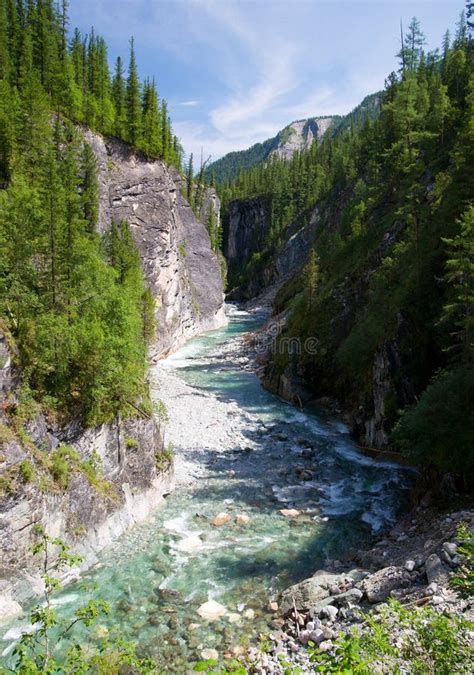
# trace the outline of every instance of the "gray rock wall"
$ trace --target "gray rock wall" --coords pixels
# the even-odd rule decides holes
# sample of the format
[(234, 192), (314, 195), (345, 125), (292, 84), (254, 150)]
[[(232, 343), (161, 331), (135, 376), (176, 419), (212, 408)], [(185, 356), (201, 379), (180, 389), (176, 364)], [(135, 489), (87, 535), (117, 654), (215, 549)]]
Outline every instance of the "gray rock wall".
[[(174, 350), (194, 335), (225, 325), (223, 285), (217, 256), (211, 250), (209, 236), (205, 225), (197, 219), (192, 210), (180, 193), (182, 179), (176, 170), (159, 161), (148, 161), (132, 152), (127, 145), (117, 140), (107, 139), (88, 131), (85, 135), (95, 153), (99, 169), (100, 201), (99, 230), (105, 232), (113, 221), (128, 220), (141, 256), (146, 279), (155, 297), (155, 314), (158, 326), (156, 340), (151, 349), (153, 358), (159, 358)], [(214, 203), (217, 210), (220, 205), (215, 197)]]

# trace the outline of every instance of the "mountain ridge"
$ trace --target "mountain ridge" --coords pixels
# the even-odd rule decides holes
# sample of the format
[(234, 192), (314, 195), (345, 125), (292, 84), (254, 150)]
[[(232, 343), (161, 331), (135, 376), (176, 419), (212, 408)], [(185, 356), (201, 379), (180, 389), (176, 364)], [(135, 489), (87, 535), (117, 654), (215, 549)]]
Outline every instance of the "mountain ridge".
[(348, 115), (320, 115), (294, 120), (287, 125), (274, 136), (251, 146), (247, 149), (230, 152), (210, 164), (206, 170), (206, 175), (209, 179), (214, 175), (215, 182), (219, 184), (235, 179), (240, 171), (247, 170), (259, 165), (274, 154), (289, 160), (296, 151), (309, 149), (316, 138), (319, 142), (330, 129), (335, 135), (352, 124), (354, 120), (359, 121), (367, 117), (371, 118), (377, 115), (380, 107), (380, 91), (367, 96)]

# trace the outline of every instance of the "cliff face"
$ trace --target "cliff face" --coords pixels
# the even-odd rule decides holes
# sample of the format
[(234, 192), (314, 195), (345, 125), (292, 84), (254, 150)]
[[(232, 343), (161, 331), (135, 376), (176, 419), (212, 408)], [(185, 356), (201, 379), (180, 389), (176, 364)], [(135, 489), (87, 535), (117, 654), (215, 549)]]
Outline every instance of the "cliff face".
[[(181, 178), (176, 170), (158, 161), (149, 162), (133, 153), (126, 144), (116, 140), (107, 140), (90, 132), (85, 135), (94, 150), (98, 163), (100, 191), (99, 229), (106, 232), (112, 221), (128, 220), (141, 255), (145, 278), (155, 297), (155, 312), (158, 328), (156, 340), (151, 350), (153, 358), (162, 357), (196, 334), (224, 325), (226, 320), (223, 304), (223, 288), (218, 259), (211, 249), (209, 236), (205, 226), (198, 220), (180, 192)], [(208, 196), (218, 213), (219, 201), (212, 191)]]
[(268, 155), (270, 156), (275, 154), (285, 159), (290, 159), (296, 151), (301, 151), (309, 149), (314, 141), (322, 138), (336, 119), (335, 117), (318, 117), (293, 122), (280, 132), (276, 138), (275, 146)]
[(228, 263), (230, 287), (234, 286), (229, 294), (230, 299), (243, 300), (251, 300), (264, 293), (267, 300), (274, 297), (279, 288), (295, 274), (305, 263), (317, 230), (319, 219), (319, 212), (316, 208), (309, 216), (297, 218), (287, 229), (281, 245), (262, 254), (265, 248), (270, 230), (270, 201), (263, 196), (250, 199), (235, 201), (229, 204), (227, 223), (224, 235), (224, 253)]
[[(42, 525), (50, 536), (61, 538), (83, 557), (81, 571), (96, 563), (98, 552), (110, 544), (131, 525), (148, 517), (173, 488), (173, 469), (156, 421), (139, 409), (135, 417), (88, 429), (72, 424), (62, 428), (39, 412), (30, 414), (22, 429), (15, 428), (11, 412), (18, 407), (22, 374), (16, 363), (14, 348), (5, 330), (0, 330), (0, 607), (0, 618), (21, 612), (21, 606), (41, 590), (40, 571), (30, 549), (36, 539), (35, 526)], [(133, 154), (124, 143), (84, 132), (97, 157), (100, 194), (99, 231), (106, 232), (113, 221), (128, 220), (140, 253), (146, 281), (153, 292), (157, 325), (156, 339), (151, 347), (151, 356), (156, 359), (165, 355), (196, 334), (226, 324), (223, 302), (223, 287), (218, 259), (212, 251), (206, 227), (197, 219), (180, 193), (181, 179), (178, 172), (161, 162), (149, 162)], [(215, 192), (209, 191), (204, 200), (203, 210), (213, 207), (218, 217), (220, 204)], [(81, 570), (71, 570), (73, 576)]]
[[(404, 227), (396, 220), (373, 245), (367, 264), (358, 275), (342, 276), (327, 300), (316, 333), (324, 325), (324, 344), (318, 344), (324, 351), (306, 353), (305, 340), (314, 338), (313, 333), (303, 335), (301, 325), (306, 320), (300, 316), (298, 324), (292, 316), (293, 308), (302, 292), (301, 273), (307, 261), (309, 252), (324, 232), (337, 238), (348, 197), (343, 191), (332, 195), (327, 202), (317, 204), (310, 213), (300, 215), (285, 231), (280, 243), (267, 250), (267, 255), (259, 259), (251, 256), (262, 250), (262, 243), (270, 229), (268, 211), (263, 210), (260, 197), (230, 203), (225, 253), (236, 276), (249, 265), (247, 272), (229, 295), (233, 299), (273, 305), (272, 334), (260, 373), (264, 386), (282, 397), (297, 403), (314, 398), (329, 400), (335, 411), (344, 414), (351, 429), (363, 445), (371, 448), (388, 449), (394, 411), (414, 401), (416, 391), (414, 374), (416, 370), (411, 343), (413, 328), (402, 314), (398, 317), (398, 324), (391, 337), (374, 352), (357, 387), (347, 385), (338, 362), (338, 351), (351, 332), (366, 304), (370, 280), (400, 238)], [(276, 326), (281, 340), (275, 334)]]
[[(21, 604), (30, 600), (41, 588), (39, 561), (33, 558), (31, 548), (37, 539), (34, 526), (42, 525), (49, 535), (66, 540), (83, 558), (81, 570), (85, 570), (96, 562), (98, 552), (112, 542), (131, 525), (146, 518), (173, 488), (173, 472), (156, 423), (144, 414), (140, 416), (85, 430), (74, 424), (61, 429), (38, 412), (26, 422), (21, 433), (11, 425), (9, 413), (18, 403), (18, 387), (21, 381), (21, 372), (14, 364), (7, 336), (3, 333), (0, 340), (0, 427), (2, 439), (0, 475), (0, 617), (21, 612)], [(73, 577), (79, 570), (71, 570)]]

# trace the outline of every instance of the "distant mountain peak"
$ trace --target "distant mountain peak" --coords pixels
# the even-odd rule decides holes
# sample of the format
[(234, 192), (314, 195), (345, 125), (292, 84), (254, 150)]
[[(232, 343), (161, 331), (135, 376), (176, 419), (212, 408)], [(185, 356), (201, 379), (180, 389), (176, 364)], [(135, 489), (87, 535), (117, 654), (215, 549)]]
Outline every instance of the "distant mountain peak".
[(218, 184), (236, 178), (240, 171), (248, 170), (264, 162), (273, 155), (277, 155), (285, 159), (290, 159), (296, 151), (306, 150), (313, 144), (315, 140), (320, 141), (329, 130), (334, 134), (348, 128), (364, 119), (376, 116), (380, 108), (381, 98), (381, 92), (367, 96), (351, 113), (345, 116), (336, 115), (318, 116), (293, 121), (274, 136), (245, 150), (230, 152), (207, 167), (206, 173), (209, 177), (214, 172)]

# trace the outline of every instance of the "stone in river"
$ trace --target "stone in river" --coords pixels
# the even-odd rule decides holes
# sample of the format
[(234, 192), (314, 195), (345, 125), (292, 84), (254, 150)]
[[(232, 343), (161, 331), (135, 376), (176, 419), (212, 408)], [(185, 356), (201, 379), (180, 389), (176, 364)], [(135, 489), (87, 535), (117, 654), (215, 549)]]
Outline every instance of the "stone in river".
[(203, 649), (201, 652), (201, 657), (205, 660), (218, 660), (219, 656), (217, 650), (210, 648), (206, 648), (208, 649)]
[(247, 524), (250, 522), (250, 518), (248, 515), (244, 514), (238, 514), (236, 517), (236, 523), (240, 525)]
[(294, 518), (299, 516), (301, 512), (295, 509), (280, 509), (280, 513), (284, 516), (290, 518)]
[(250, 620), (254, 619), (255, 615), (255, 613), (253, 609), (249, 608), (250, 609), (245, 610), (244, 615), (245, 618)]
[(203, 604), (198, 608), (197, 613), (203, 618), (209, 621), (215, 621), (223, 617), (227, 612), (227, 608), (217, 602), (213, 600), (209, 600)]
[(223, 525), (227, 523), (231, 520), (231, 516), (227, 513), (223, 512), (221, 512), (210, 522), (215, 526), (219, 526)]

